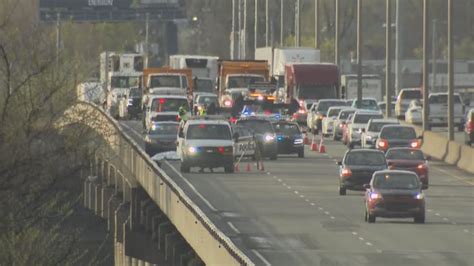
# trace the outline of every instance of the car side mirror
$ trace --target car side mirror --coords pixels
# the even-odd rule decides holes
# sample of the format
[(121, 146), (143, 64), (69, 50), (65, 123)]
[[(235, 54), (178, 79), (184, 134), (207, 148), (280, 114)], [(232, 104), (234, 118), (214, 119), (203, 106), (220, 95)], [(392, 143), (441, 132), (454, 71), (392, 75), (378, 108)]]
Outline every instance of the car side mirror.
[(342, 161), (337, 161), (336, 164), (337, 165), (341, 166), (342, 165)]
[(370, 184), (365, 184), (362, 186), (366, 189), (370, 189)]
[(233, 134), (233, 138), (235, 142), (237, 142), (239, 138), (240, 137), (238, 133), (237, 132)]

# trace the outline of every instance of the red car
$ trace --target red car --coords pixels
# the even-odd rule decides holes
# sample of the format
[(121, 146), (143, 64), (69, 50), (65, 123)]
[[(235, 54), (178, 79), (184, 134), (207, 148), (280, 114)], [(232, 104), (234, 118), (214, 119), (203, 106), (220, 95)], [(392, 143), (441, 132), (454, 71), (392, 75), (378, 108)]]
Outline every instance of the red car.
[(422, 191), (422, 185), (418, 177), (415, 173), (409, 171), (393, 170), (375, 171), (369, 184), (363, 185), (366, 189), (365, 200), (366, 209), (365, 214), (365, 220), (370, 223), (375, 223), (376, 217), (395, 218), (413, 218), (415, 223), (425, 223), (425, 197)]
[(394, 170), (405, 170), (415, 172), (419, 177), (422, 183), (423, 189), (427, 189), (429, 184), (429, 176), (428, 174), (429, 170), (428, 163), (423, 154), (421, 150), (417, 149), (409, 148), (392, 148), (387, 151), (386, 156), (387, 163), (389, 169)]

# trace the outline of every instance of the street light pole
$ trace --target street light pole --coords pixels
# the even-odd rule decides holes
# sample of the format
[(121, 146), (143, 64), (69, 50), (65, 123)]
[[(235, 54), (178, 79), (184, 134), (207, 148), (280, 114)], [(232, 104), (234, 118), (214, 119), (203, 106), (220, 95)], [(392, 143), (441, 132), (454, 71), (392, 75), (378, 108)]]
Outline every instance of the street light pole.
[(361, 15), (362, 5), (362, 0), (357, 0), (357, 101), (358, 105), (361, 103), (362, 99), (362, 38), (363, 38), (361, 29), (362, 19)]
[(432, 24), (432, 85), (431, 90), (432, 92), (436, 92), (436, 67), (437, 62), (436, 55), (436, 48), (437, 28), (437, 20), (433, 19)]
[(401, 83), (401, 76), (400, 78), (401, 72), (401, 67), (400, 63), (401, 55), (402, 36), (401, 32), (402, 30), (400, 16), (401, 16), (400, 7), (402, 1), (398, 0), (396, 0), (396, 16), (395, 21), (396, 19), (395, 46), (395, 91), (396, 94), (403, 86)]
[(391, 58), (391, 41), (392, 37), (391, 20), (391, 0), (386, 0), (386, 28), (385, 26), (386, 34), (386, 38), (385, 43), (386, 41), (385, 62), (385, 94), (386, 108), (385, 113), (386, 117), (390, 117), (391, 115)]
[(235, 52), (235, 1), (237, 0), (232, 0), (232, 27), (230, 39), (230, 59), (233, 60), (234, 60)]
[(243, 9), (244, 9), (243, 14), (243, 40), (242, 55), (243, 59), (246, 59), (247, 55), (247, 0), (242, 0), (244, 1), (243, 4), (244, 4)]
[(423, 0), (423, 80), (422, 84), (423, 92), (423, 110), (422, 125), (424, 131), (429, 130), (429, 117), (428, 88), (428, 31), (429, 11), (428, 2), (431, 0)]
[(238, 0), (238, 59), (242, 59), (242, 21), (242, 0)]
[(258, 0), (255, 0), (254, 4), (254, 52), (255, 52), (258, 46)]
[(56, 63), (58, 68), (59, 66), (59, 60), (61, 41), (61, 32), (60, 28), (61, 24), (61, 15), (58, 11), (57, 15), (56, 28)]
[(265, 34), (266, 40), (265, 44), (267, 48), (269, 45), (269, 4), (268, 0), (266, 0), (265, 7)]
[(284, 35), (284, 0), (280, 0), (280, 47), (283, 47)]
[(145, 67), (148, 68), (149, 62), (149, 13), (146, 13), (145, 30)]
[(334, 42), (335, 48), (335, 64), (338, 65), (339, 63), (339, 22), (340, 11), (339, 4), (339, 0), (335, 0), (335, 44)]
[(298, 47), (300, 46), (300, 8), (300, 0), (296, 0), (295, 3), (295, 46)]
[(454, 75), (453, 62), (454, 61), (453, 52), (453, 0), (448, 0), (448, 136), (450, 141), (454, 141), (454, 81)]
[(315, 10), (314, 9), (315, 17), (315, 47), (316, 49), (320, 49), (320, 36), (319, 13), (319, 0), (314, 0)]

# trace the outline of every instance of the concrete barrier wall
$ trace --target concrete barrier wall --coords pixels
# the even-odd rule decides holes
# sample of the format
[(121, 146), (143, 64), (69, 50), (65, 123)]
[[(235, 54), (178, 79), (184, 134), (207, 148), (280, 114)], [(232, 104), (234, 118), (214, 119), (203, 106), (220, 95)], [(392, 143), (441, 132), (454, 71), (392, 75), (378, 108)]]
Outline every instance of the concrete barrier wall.
[[(101, 159), (117, 167), (117, 172), (121, 174), (122, 182), (129, 190), (141, 186), (149, 196), (169, 219), (184, 238), (206, 265), (254, 265), (252, 261), (224, 234), (218, 229), (202, 211), (166, 173), (160, 169), (124, 131), (117, 122), (95, 105), (80, 102), (68, 109), (56, 124), (58, 128), (66, 127), (68, 124), (81, 123), (95, 129), (107, 142), (110, 146), (101, 153), (105, 157)], [(124, 186), (124, 196), (129, 196)], [(121, 257), (116, 254), (116, 259)]]
[(462, 169), (474, 174), (474, 148), (470, 147), (466, 145), (461, 146), (460, 154), (460, 158), (457, 163), (457, 166)]
[(440, 135), (436, 133), (434, 133), (430, 131), (425, 131), (423, 134), (423, 143), (421, 148), (423, 152), (424, 153), (436, 159), (440, 160), (444, 160), (445, 157), (447, 153), (448, 147), (448, 140)]
[(462, 145), (461, 144), (454, 141), (449, 141), (448, 143), (447, 152), (446, 157), (445, 155), (444, 161), (449, 164), (456, 165), (459, 160), (460, 160), (461, 154), (461, 149)]

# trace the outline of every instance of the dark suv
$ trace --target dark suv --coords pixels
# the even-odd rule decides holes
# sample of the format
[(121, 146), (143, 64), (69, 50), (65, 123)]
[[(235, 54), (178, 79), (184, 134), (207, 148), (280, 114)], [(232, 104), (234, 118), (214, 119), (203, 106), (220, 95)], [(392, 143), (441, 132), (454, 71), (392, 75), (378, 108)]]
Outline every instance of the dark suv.
[(242, 118), (236, 121), (236, 124), (252, 129), (255, 133), (257, 141), (257, 145), (260, 150), (262, 157), (267, 157), (273, 160), (277, 160), (278, 150), (276, 135), (275, 130), (272, 124), (269, 120), (262, 118), (252, 117), (250, 118)]

